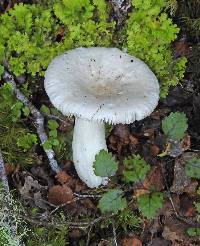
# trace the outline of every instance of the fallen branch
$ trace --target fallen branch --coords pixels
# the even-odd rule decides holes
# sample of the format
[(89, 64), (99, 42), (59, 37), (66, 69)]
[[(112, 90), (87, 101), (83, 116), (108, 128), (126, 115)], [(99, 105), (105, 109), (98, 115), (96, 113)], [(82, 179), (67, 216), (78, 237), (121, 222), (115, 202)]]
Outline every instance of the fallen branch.
[(3, 157), (0, 149), (0, 179), (2, 182), (4, 191), (7, 193), (9, 193), (9, 186), (7, 176), (5, 170), (4, 162)]
[[(48, 138), (44, 128), (44, 118), (42, 114), (40, 112), (28, 99), (17, 87), (16, 83), (12, 75), (6, 71), (5, 71), (3, 75), (3, 77), (4, 81), (11, 84), (14, 90), (14, 92), (18, 100), (20, 100), (24, 105), (28, 107), (30, 111), (34, 118), (34, 121), (41, 144), (42, 146), (48, 139)], [(44, 149), (50, 164), (52, 170), (57, 173), (61, 170), (60, 169), (56, 160), (55, 159), (55, 154), (53, 150), (50, 150)]]

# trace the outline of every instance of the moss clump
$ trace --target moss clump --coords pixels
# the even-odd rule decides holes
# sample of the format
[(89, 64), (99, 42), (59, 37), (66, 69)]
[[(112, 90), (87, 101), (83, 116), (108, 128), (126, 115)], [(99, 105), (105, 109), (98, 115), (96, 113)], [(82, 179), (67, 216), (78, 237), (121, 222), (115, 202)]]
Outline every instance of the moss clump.
[[(126, 25), (119, 30), (115, 26), (115, 22), (110, 20), (110, 5), (104, 0), (54, 0), (49, 3), (45, 1), (39, 4), (26, 5), (20, 4), (16, 5), (10, 10), (0, 17), (0, 63), (7, 62), (12, 72), (17, 76), (26, 73), (33, 75), (43, 75), (46, 68), (52, 59), (57, 55), (65, 51), (76, 47), (85, 46), (104, 46), (109, 47), (114, 46), (127, 48), (129, 53), (143, 59), (151, 68), (158, 78), (161, 84), (161, 96), (166, 97), (170, 86), (176, 85), (183, 76), (186, 61), (184, 58), (174, 61), (173, 58), (170, 43), (175, 39), (179, 29), (173, 24), (171, 20), (164, 11), (166, 7), (166, 1), (162, 0), (133, 0), (133, 11), (130, 15)], [(0, 73), (4, 69), (0, 67)]]
[(158, 0), (133, 0), (132, 3), (134, 7), (134, 11), (131, 13), (129, 18), (127, 22), (127, 42), (128, 52), (133, 55), (143, 60), (147, 63), (157, 76), (161, 86), (161, 97), (166, 97), (170, 86), (175, 86), (183, 77), (185, 69), (186, 58), (174, 60), (171, 48), (171, 42), (176, 39), (176, 36), (179, 31), (179, 29), (172, 21), (163, 11), (167, 6), (165, 1), (161, 0), (157, 1)]
[(28, 134), (30, 134), (28, 130), (24, 128), (22, 122), (20, 123), (18, 120), (21, 115), (21, 104), (17, 101), (13, 95), (11, 85), (7, 84), (0, 88), (0, 148), (3, 154), (5, 162), (11, 164), (17, 164), (25, 166), (32, 164), (35, 160), (35, 156), (31, 150), (24, 151), (24, 149), (18, 146), (18, 140), (24, 137)]

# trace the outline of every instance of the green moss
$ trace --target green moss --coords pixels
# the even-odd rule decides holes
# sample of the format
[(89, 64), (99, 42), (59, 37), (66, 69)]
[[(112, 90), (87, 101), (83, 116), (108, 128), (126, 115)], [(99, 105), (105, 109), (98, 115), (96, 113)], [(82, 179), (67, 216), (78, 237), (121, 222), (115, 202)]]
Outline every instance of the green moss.
[[(30, 134), (28, 130), (23, 126), (23, 122), (20, 123), (19, 118), (21, 117), (23, 104), (19, 103), (12, 94), (12, 90), (10, 84), (6, 84), (0, 88), (0, 149), (1, 149), (6, 163), (24, 165), (26, 166), (31, 164), (35, 161), (35, 156), (31, 150), (28, 150), (32, 147), (31, 143), (26, 150), (20, 146), (19, 145), (19, 140), (25, 139), (27, 134)], [(24, 144), (26, 142), (21, 142)]]
[(157, 0), (136, 0), (132, 1), (134, 9), (129, 18), (127, 22), (127, 45), (129, 53), (136, 56), (144, 61), (149, 65), (152, 70), (156, 75), (160, 83), (161, 87), (161, 97), (166, 97), (170, 86), (175, 86), (183, 77), (185, 69), (185, 65), (187, 60), (184, 58), (173, 60), (173, 56), (170, 44), (175, 40), (178, 33), (179, 29), (172, 21), (163, 10), (166, 6), (165, 1), (161, 0), (157, 1)]
[[(167, 95), (169, 87), (176, 85), (183, 76), (186, 61), (184, 58), (173, 61), (173, 58), (170, 44), (175, 39), (179, 29), (167, 15), (164, 11), (167, 7), (166, 1), (162, 0), (134, 0), (132, 4), (134, 8), (128, 19), (127, 24), (119, 30), (115, 28), (115, 22), (109, 20), (111, 15), (110, 6), (108, 2), (104, 0), (53, 0), (47, 4), (45, 0), (43, 3), (29, 5), (17, 4), (11, 9), (0, 17), (0, 64), (4, 60), (8, 61), (11, 71), (17, 76), (27, 73), (33, 76), (42, 75), (50, 62), (55, 56), (67, 50), (82, 46), (99, 46), (127, 48), (129, 53), (138, 57), (145, 61), (151, 68), (158, 78), (161, 85), (161, 96), (163, 97)], [(2, 74), (2, 66), (0, 72)]]

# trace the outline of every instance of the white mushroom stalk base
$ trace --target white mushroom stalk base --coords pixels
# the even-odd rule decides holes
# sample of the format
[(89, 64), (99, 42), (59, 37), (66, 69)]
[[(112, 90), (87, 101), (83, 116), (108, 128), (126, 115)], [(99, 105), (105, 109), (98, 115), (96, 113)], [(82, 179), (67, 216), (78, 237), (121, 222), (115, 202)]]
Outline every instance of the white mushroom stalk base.
[(106, 142), (105, 137), (105, 131), (104, 124), (99, 122), (84, 120), (85, 119), (76, 118), (75, 123), (72, 146), (73, 152), (73, 159), (76, 170), (81, 180), (86, 183), (88, 187), (93, 188), (100, 186), (101, 184), (106, 185), (108, 181), (108, 177), (102, 177), (94, 175), (93, 163), (95, 159), (95, 155), (101, 150), (103, 149), (107, 150)]

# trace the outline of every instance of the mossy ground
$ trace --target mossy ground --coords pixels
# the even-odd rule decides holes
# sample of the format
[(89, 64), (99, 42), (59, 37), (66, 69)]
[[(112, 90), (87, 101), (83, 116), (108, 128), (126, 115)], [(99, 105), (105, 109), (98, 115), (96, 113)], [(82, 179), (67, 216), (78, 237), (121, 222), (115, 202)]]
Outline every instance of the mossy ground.
[[(170, 193), (180, 217), (179, 219), (188, 216), (192, 221), (197, 213), (191, 202), (199, 199), (194, 190), (190, 193), (187, 189), (183, 194), (169, 192), (169, 188), (173, 185), (176, 175), (174, 167), (176, 159), (171, 157), (160, 158), (155, 155), (156, 150), (165, 151), (165, 138), (161, 129), (161, 121), (168, 112), (177, 110), (185, 112), (189, 119), (189, 127), (188, 132), (191, 137), (191, 149), (197, 151), (200, 147), (199, 129), (200, 121), (199, 113), (200, 107), (200, 86), (199, 82), (200, 76), (200, 46), (199, 39), (200, 29), (198, 25), (194, 25), (194, 20), (199, 18), (199, 8), (196, 7), (200, 5), (199, 0), (187, 1), (183, 0), (179, 3), (176, 11), (173, 15), (174, 21), (181, 27), (181, 31), (178, 35), (178, 43), (182, 37), (184, 41), (180, 44), (183, 52), (179, 56), (187, 56), (188, 61), (185, 76), (180, 85), (171, 89), (167, 98), (161, 100), (156, 112), (149, 118), (122, 128), (114, 127), (107, 135), (108, 148), (116, 156), (120, 163), (120, 167), (117, 174), (110, 183), (109, 189), (116, 185), (125, 190), (125, 195), (128, 201), (129, 209), (115, 216), (109, 215), (103, 217), (97, 207), (99, 196), (109, 188), (93, 190), (88, 189), (79, 180), (72, 164), (71, 142), (73, 127), (73, 120), (68, 121), (53, 109), (44, 91), (42, 84), (42, 75), (46, 66), (42, 63), (45, 59), (46, 55), (42, 53), (42, 59), (38, 66), (35, 54), (29, 53), (34, 58), (33, 67), (24, 65), (24, 59), (20, 60), (21, 69), (26, 72), (22, 75), (21, 80), (28, 80), (28, 92), (30, 101), (39, 108), (44, 104), (50, 109), (50, 113), (67, 122), (63, 125), (59, 120), (58, 137), (60, 144), (55, 147), (56, 158), (64, 171), (70, 176), (68, 185), (74, 193), (82, 194), (90, 194), (86, 198), (75, 196), (78, 200), (63, 207), (56, 207), (49, 203), (47, 189), (53, 185), (62, 185), (48, 167), (48, 162), (42, 148), (39, 143), (25, 151), (17, 146), (17, 141), (20, 136), (29, 133), (36, 133), (35, 127), (32, 123), (31, 116), (26, 117), (22, 114), (16, 122), (10, 118), (12, 105), (16, 104), (15, 97), (8, 102), (0, 97), (0, 145), (6, 164), (11, 164), (16, 167), (14, 172), (9, 173), (9, 180), (11, 188), (16, 190), (16, 199), (19, 199), (26, 210), (26, 214), (20, 212), (23, 220), (31, 230), (24, 238), (25, 245), (45, 246), (84, 245), (88, 242), (88, 233), (90, 232), (88, 245), (115, 245), (113, 230), (117, 233), (116, 237), (120, 245), (126, 245), (122, 239), (137, 238), (147, 245), (153, 240), (155, 246), (159, 242), (163, 245), (189, 240), (194, 245), (198, 245), (197, 240), (192, 241), (179, 229), (171, 225), (179, 223), (175, 220), (171, 221), (166, 220), (168, 210), (173, 211), (168, 201), (164, 205), (164, 210), (152, 221), (145, 220), (138, 211), (133, 191), (136, 187), (126, 186), (121, 178), (123, 169), (122, 160), (127, 156), (138, 153), (145, 158), (152, 168), (158, 168), (161, 162), (162, 175), (158, 175), (154, 178), (163, 185), (162, 189), (163, 193)], [(56, 22), (54, 38), (49, 41), (59, 54), (64, 49), (72, 48), (81, 45), (90, 46), (94, 38), (97, 44), (122, 47), (127, 40), (126, 30), (121, 30), (119, 25), (116, 32), (109, 32), (108, 37), (103, 37), (99, 33), (94, 37), (92, 27), (87, 33), (88, 41), (84, 37), (83, 30), (76, 29), (77, 35), (60, 47), (59, 42), (66, 34), (67, 30), (59, 29)], [(113, 30), (114, 26), (109, 23), (117, 19), (111, 5), (109, 5), (108, 17), (109, 25), (104, 22), (105, 18), (104, 13), (100, 13), (102, 20), (102, 30)], [(32, 176), (36, 185), (28, 191), (29, 199), (21, 191), (27, 176)], [(0, 10), (3, 14), (9, 2), (14, 3), (27, 1), (2, 1)], [(176, 241), (165, 232), (170, 229), (178, 234)], [(61, 28), (67, 21), (63, 16), (59, 16), (62, 23)], [(80, 223), (90, 221), (95, 224), (84, 226)], [(198, 179), (190, 182), (191, 187), (196, 182), (198, 187)], [(181, 229), (185, 228), (185, 223), (179, 221)], [(10, 54), (15, 55), (15, 46), (11, 53), (7, 52), (8, 58)], [(48, 116), (45, 120), (46, 131), (49, 131), (47, 124)], [(29, 4), (37, 3), (40, 1), (28, 1)], [(51, 56), (55, 56), (55, 50), (51, 50)], [(75, 29), (77, 21), (70, 27)], [(16, 76), (21, 75), (17, 67)], [(69, 222), (75, 222), (76, 226), (72, 226)], [(57, 222), (62, 224), (59, 226), (54, 226)], [(165, 181), (160, 181), (163, 174)], [(48, 0), (42, 3), (50, 4)], [(90, 13), (83, 18), (89, 18)], [(38, 67), (41, 73), (37, 75)], [(177, 216), (173, 212), (170, 216)], [(57, 7), (57, 16), (60, 13)], [(24, 55), (24, 51), (20, 55)]]

